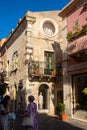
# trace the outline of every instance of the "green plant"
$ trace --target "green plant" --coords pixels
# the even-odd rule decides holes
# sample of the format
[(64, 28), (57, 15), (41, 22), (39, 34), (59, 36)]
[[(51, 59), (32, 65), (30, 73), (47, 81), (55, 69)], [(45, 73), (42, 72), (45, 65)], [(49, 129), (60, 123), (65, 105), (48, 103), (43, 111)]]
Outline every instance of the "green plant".
[(65, 104), (63, 103), (58, 103), (56, 107), (56, 108), (58, 115), (61, 115), (65, 113)]
[(87, 31), (87, 24), (86, 24), (82, 26), (82, 32)]
[(69, 42), (73, 41), (72, 40), (72, 38), (73, 34), (72, 31), (71, 31), (67, 33), (66, 37)]
[(39, 62), (38, 61), (34, 61), (33, 65), (34, 67), (34, 69), (38, 69), (39, 67)]
[(66, 40), (67, 38), (68, 42), (72, 42), (75, 38), (79, 36), (84, 35), (85, 34), (83, 33), (87, 31), (87, 24), (85, 24), (85, 26), (84, 24), (80, 30), (79, 26), (74, 26), (73, 28), (73, 32), (71, 31), (68, 32), (66, 36)]
[(78, 36), (81, 32), (81, 30), (79, 30), (73, 33), (73, 37), (74, 37)]
[(84, 88), (82, 92), (84, 95), (87, 95), (87, 88)]
[(6, 77), (7, 75), (7, 71), (3, 71), (2, 74), (3, 77)]

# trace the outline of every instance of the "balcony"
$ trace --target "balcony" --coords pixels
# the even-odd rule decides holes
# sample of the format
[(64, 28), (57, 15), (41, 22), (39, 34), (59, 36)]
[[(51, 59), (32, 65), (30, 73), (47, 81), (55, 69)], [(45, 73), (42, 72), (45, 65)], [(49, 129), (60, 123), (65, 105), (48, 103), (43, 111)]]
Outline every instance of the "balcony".
[(40, 77), (44, 76), (42, 77), (56, 77), (56, 67), (55, 66), (57, 65), (53, 64), (55, 63), (49, 64), (46, 62), (35, 61), (31, 63), (29, 63), (29, 76), (33, 77), (37, 76)]
[(9, 82), (8, 72), (7, 71), (3, 71), (2, 74), (2, 76), (4, 83), (8, 84)]
[[(74, 31), (69, 31), (66, 36), (66, 38), (69, 44), (70, 43), (71, 43), (79, 38), (84, 36), (87, 35), (87, 24), (86, 24), (82, 25), (81, 29), (80, 30), (79, 26), (75, 26), (74, 29), (75, 27)], [(87, 18), (85, 18), (86, 19), (87, 21)]]

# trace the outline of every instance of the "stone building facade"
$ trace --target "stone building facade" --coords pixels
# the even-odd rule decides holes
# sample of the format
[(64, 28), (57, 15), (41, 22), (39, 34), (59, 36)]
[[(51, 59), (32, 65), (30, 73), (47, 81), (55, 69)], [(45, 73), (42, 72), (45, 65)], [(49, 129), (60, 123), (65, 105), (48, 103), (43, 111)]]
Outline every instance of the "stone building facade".
[(58, 16), (59, 12), (59, 11), (36, 12), (33, 12), (27, 11), (23, 18), (18, 21), (17, 27), (13, 30), (11, 32), (4, 44), (1, 48), (0, 52), (1, 54), (1, 59), (3, 63), (3, 74), (4, 72), (6, 78), (3, 80), (8, 80), (8, 89), (7, 93), (11, 94), (12, 100), (12, 108), (21, 111), (25, 110), (26, 108), (27, 102), (28, 104), (27, 97), (30, 95), (34, 95), (36, 103), (38, 104), (38, 98), (40, 93), (42, 93), (43, 97), (43, 105), (42, 110), (39, 110), (39, 107), (37, 111), (43, 112), (47, 112), (53, 114), (55, 113), (55, 108), (58, 102), (63, 101), (63, 94), (62, 63), (62, 51), (63, 47), (62, 38), (62, 24), (61, 17)]

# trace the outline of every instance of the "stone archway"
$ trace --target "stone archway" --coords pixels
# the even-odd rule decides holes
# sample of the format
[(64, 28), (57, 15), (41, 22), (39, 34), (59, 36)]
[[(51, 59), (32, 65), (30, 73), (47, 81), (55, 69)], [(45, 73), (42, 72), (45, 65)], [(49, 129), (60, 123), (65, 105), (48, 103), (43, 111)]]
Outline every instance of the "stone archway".
[[(38, 95), (38, 99), (41, 92), (43, 97), (43, 102), (42, 109), (48, 109), (49, 105), (49, 89), (48, 85), (44, 84), (43, 84), (39, 86)], [(39, 106), (39, 104), (37, 105)], [(37, 108), (39, 109), (39, 107)]]

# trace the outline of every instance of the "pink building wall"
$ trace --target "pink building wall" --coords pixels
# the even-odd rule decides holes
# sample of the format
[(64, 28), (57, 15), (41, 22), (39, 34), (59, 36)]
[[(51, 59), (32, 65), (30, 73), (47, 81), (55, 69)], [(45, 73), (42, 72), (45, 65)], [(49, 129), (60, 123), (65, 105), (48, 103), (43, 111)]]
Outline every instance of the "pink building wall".
[(74, 26), (76, 21), (79, 20), (79, 23), (80, 27), (85, 24), (87, 24), (87, 21), (85, 20), (87, 17), (87, 11), (82, 5), (81, 7), (76, 9), (72, 10), (72, 12), (71, 12), (66, 16), (67, 20), (67, 30), (68, 32), (72, 30), (73, 30), (73, 26)]

